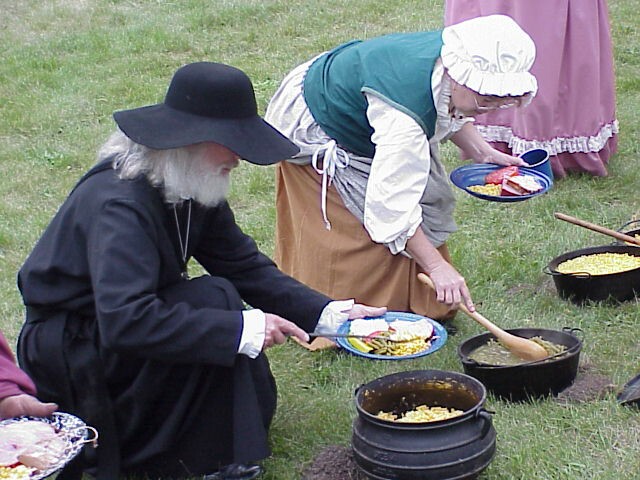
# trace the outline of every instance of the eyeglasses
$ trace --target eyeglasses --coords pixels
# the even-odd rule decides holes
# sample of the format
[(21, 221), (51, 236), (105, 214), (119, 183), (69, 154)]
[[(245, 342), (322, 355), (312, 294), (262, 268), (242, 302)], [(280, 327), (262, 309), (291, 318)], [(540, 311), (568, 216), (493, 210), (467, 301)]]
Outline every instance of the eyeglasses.
[[(487, 112), (495, 110), (511, 108), (511, 107), (518, 106), (522, 103), (520, 99), (513, 99), (507, 102), (494, 105), (487, 105), (479, 106), (476, 95), (473, 96), (476, 108), (476, 111), (481, 112)], [(499, 101), (501, 100), (496, 100)]]

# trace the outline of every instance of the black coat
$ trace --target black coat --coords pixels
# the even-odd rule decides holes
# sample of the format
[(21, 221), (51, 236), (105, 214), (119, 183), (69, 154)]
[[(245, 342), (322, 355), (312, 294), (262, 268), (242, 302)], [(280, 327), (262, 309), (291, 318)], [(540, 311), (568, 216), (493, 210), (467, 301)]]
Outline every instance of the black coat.
[[(105, 423), (95, 397), (105, 393), (110, 401), (124, 470), (154, 471), (148, 464), (161, 465), (160, 475), (201, 474), (233, 461), (254, 461), (267, 456), (266, 433), (275, 405), (275, 387), (264, 354), (253, 360), (237, 353), (241, 332), (243, 303), (285, 317), (309, 332), (315, 328), (320, 313), (330, 299), (280, 272), (271, 260), (258, 251), (254, 241), (240, 230), (226, 201), (214, 209), (192, 203), (187, 256), (197, 260), (212, 277), (188, 281), (181, 277), (184, 268), (174, 210), (162, 201), (161, 192), (143, 179), (122, 182), (108, 163), (93, 168), (74, 189), (55, 216), (19, 272), (18, 284), (27, 308), (27, 322), (21, 334), (19, 355), (22, 366), (34, 377), (40, 393), (88, 420)], [(186, 239), (187, 202), (177, 210), (183, 243)], [(98, 355), (89, 362), (79, 343), (80, 339), (93, 346)], [(77, 373), (90, 362), (99, 373)], [(196, 448), (182, 448), (193, 441), (210, 443)], [(65, 351), (64, 358), (53, 359), (58, 350)], [(176, 462), (187, 466), (176, 469)]]

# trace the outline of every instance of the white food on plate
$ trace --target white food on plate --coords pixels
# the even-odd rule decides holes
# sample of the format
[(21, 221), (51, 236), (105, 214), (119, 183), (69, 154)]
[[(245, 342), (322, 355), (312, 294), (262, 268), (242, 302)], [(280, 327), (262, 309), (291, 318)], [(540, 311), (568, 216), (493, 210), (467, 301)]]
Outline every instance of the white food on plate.
[(20, 462), (27, 466), (33, 467), (42, 470), (55, 463), (64, 453), (66, 446), (65, 440), (47, 423), (35, 420), (21, 421), (0, 426), (0, 466), (10, 466)]
[(543, 187), (536, 179), (531, 176), (525, 175), (515, 175), (517, 176), (505, 177), (501, 188), (508, 193), (516, 195), (525, 195), (533, 193), (543, 189)]
[(390, 339), (395, 340), (410, 340), (414, 338), (430, 338), (433, 333), (433, 326), (425, 317), (417, 321), (412, 321), (397, 319), (388, 322), (383, 319), (357, 319), (350, 322), (349, 333), (353, 335), (368, 335), (377, 331), (390, 331)]
[(388, 323), (384, 319), (380, 318), (381, 319), (357, 319), (350, 321), (349, 328), (349, 333), (353, 335), (368, 335), (376, 331), (384, 331), (388, 330)]
[(433, 333), (433, 327), (429, 321), (423, 318), (423, 319), (417, 321), (395, 320), (390, 322), (389, 327), (396, 331), (391, 333), (390, 338), (397, 341), (404, 340), (410, 340), (416, 338), (430, 338)]

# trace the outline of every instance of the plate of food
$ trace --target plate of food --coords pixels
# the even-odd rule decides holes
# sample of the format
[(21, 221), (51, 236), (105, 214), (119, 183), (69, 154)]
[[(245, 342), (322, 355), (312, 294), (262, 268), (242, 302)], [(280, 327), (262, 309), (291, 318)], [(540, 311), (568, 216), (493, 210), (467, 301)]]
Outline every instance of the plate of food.
[(54, 412), (51, 417), (34, 417), (26, 416), (13, 418), (0, 421), (0, 478), (6, 478), (30, 480), (37, 480), (46, 478), (61, 469), (79, 453), (85, 443), (91, 443), (96, 447), (98, 434), (95, 429), (86, 425), (82, 420), (70, 414), (61, 412)]
[(552, 187), (553, 181), (548, 176), (533, 169), (525, 167), (511, 166), (506, 167), (492, 164), (472, 164), (459, 167), (450, 173), (450, 178), (453, 184), (471, 195), (485, 200), (499, 202), (519, 202), (544, 194)]
[(337, 337), (336, 341), (340, 347), (355, 355), (380, 360), (399, 360), (416, 358), (428, 355), (438, 350), (447, 342), (447, 331), (441, 324), (430, 318), (406, 312), (388, 312), (383, 316), (352, 320), (342, 324), (338, 330), (338, 334), (361, 336), (365, 338), (353, 338)]

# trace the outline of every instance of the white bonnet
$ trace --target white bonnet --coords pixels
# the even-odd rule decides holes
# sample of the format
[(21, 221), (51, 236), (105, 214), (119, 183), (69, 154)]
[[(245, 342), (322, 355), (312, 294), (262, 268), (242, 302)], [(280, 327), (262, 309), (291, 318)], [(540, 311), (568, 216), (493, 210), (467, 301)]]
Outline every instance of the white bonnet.
[(482, 95), (511, 96), (519, 96), (531, 92), (532, 96), (537, 92), (537, 80), (529, 71), (535, 59), (536, 50), (533, 40), (512, 18), (504, 15), (489, 15), (475, 18), (445, 27), (442, 34), (443, 44), (441, 55), (443, 64), (451, 78), (458, 83)]

